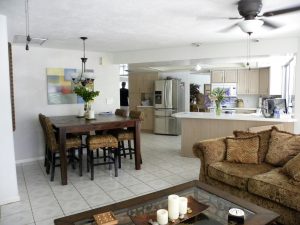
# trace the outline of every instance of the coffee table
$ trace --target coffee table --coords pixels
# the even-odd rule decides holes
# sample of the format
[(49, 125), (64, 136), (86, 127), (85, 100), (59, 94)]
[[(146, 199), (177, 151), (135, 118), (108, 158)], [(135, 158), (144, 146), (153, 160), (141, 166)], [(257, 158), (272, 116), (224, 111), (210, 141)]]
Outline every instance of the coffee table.
[(157, 209), (163, 208), (167, 208), (167, 196), (175, 193), (181, 196), (191, 196), (200, 202), (210, 206), (198, 216), (198, 220), (192, 224), (199, 225), (228, 225), (227, 220), (228, 210), (233, 207), (243, 209), (245, 212), (245, 225), (263, 225), (270, 224), (279, 217), (279, 215), (271, 211), (229, 194), (211, 186), (197, 181), (192, 181), (186, 183), (138, 197), (121, 202), (90, 210), (69, 216), (63, 217), (55, 220), (55, 225), (95, 225), (95, 223), (92, 216), (103, 212), (112, 211), (117, 218), (120, 224), (132, 225), (133, 224), (129, 216), (132, 216), (144, 214), (151, 214), (155, 213)]

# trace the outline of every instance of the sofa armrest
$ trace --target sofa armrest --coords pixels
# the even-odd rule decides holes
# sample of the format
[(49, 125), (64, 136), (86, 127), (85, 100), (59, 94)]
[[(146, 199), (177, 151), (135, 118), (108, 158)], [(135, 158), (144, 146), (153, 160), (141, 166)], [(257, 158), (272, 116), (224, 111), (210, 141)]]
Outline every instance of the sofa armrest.
[(205, 176), (207, 176), (207, 169), (208, 165), (215, 162), (219, 162), (224, 160), (226, 156), (226, 149), (225, 138), (219, 138), (217, 139), (211, 139), (203, 141), (198, 142), (193, 145), (193, 152), (196, 157), (200, 158), (201, 164), (199, 179), (200, 181), (204, 181), (205, 183)]

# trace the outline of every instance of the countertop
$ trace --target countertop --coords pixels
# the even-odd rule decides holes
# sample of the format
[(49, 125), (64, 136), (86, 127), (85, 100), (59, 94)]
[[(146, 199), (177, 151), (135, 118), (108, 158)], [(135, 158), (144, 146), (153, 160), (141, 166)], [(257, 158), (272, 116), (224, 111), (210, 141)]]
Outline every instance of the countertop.
[[(246, 110), (252, 111), (256, 111), (257, 109), (258, 108), (254, 108), (240, 107), (223, 107), (222, 109), (223, 111), (230, 110), (243, 110), (248, 111)], [(216, 107), (209, 107), (209, 109), (213, 109)]]
[(233, 120), (252, 121), (273, 122), (279, 122), (284, 123), (284, 122), (288, 123), (297, 121), (298, 120), (287, 116), (283, 118), (264, 118), (263, 115), (254, 113), (250, 114), (235, 113), (231, 114), (225, 114), (223, 113), (219, 116), (216, 115), (215, 112), (210, 113), (202, 112), (182, 112), (178, 113), (172, 114), (173, 117), (185, 119), (202, 119), (223, 120)]
[(154, 106), (153, 105), (145, 106), (140, 105), (136, 107), (145, 108), (153, 108)]

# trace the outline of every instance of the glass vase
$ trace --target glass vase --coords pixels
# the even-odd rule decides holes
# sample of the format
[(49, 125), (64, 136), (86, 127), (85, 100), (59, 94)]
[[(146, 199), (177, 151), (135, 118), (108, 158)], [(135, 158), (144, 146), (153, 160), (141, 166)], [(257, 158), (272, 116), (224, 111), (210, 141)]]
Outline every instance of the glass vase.
[(92, 104), (89, 100), (89, 102), (85, 102), (84, 105), (85, 117), (88, 118), (90, 110), (92, 109)]
[(216, 115), (219, 116), (220, 116), (222, 111), (220, 102), (216, 101), (215, 104), (216, 102)]

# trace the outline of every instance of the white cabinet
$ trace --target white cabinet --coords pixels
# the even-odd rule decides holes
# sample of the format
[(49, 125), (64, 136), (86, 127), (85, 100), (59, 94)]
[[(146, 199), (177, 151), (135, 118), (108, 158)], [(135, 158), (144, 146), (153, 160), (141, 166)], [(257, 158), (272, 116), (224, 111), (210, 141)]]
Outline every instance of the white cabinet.
[(238, 78), (237, 86), (238, 90), (237, 89), (238, 94), (242, 95), (249, 94), (259, 94), (259, 70), (257, 69), (250, 69), (252, 70), (245, 69), (241, 69), (243, 70), (238, 70), (237, 78)]
[(211, 83), (237, 83), (237, 70), (213, 70), (211, 76)]

